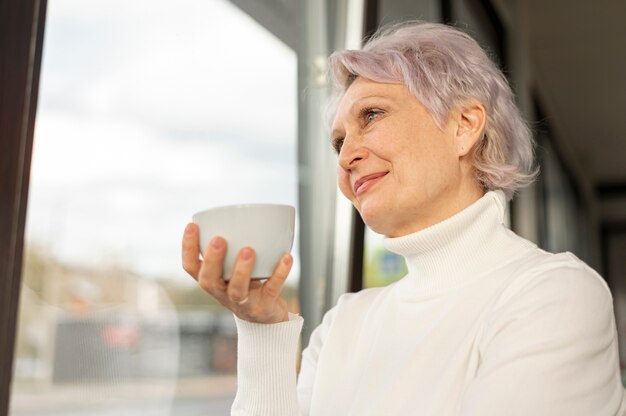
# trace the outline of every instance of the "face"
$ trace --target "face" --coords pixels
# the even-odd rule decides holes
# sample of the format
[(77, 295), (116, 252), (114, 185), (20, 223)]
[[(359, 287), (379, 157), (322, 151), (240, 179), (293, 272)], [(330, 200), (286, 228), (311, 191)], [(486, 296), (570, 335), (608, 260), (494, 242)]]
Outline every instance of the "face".
[(409, 234), (441, 221), (459, 211), (459, 195), (463, 193), (464, 173), (459, 150), (459, 124), (451, 117), (441, 130), (428, 111), (403, 85), (380, 83), (359, 77), (350, 86), (340, 101), (332, 129), (333, 144), (338, 153), (338, 179), (340, 189), (360, 213), (365, 223), (376, 232), (392, 237)]

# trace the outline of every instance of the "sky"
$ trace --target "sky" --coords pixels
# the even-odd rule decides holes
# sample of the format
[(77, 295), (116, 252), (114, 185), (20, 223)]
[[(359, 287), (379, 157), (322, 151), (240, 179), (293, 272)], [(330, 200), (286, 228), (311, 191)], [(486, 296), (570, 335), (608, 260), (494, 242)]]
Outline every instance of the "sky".
[[(180, 242), (183, 230), (193, 213), (213, 206), (260, 202), (283, 203), (297, 206), (297, 82), (296, 53), (226, 0), (132, 0), (50, 0), (48, 8), (37, 118), (36, 122), (27, 224), (27, 244), (42, 248), (65, 263), (96, 266), (116, 263), (144, 276), (180, 279), (186, 276), (180, 265)], [(297, 260), (292, 277), (297, 280)]]

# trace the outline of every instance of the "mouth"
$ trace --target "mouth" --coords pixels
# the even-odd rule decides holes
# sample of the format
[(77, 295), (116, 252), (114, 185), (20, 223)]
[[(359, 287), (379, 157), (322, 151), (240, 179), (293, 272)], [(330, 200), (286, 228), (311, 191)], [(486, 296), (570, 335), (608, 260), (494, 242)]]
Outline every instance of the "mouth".
[(360, 196), (364, 193), (386, 175), (389, 173), (387, 172), (379, 172), (373, 174), (367, 175), (358, 179), (354, 185), (353, 189), (356, 196)]

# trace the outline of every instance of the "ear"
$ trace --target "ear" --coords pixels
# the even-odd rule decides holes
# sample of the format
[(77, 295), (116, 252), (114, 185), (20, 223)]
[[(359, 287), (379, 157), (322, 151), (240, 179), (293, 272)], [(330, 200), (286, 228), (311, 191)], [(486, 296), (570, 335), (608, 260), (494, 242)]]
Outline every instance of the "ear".
[(473, 102), (461, 108), (457, 114), (457, 126), (456, 137), (457, 153), (459, 158), (467, 155), (475, 145), (483, 137), (486, 120), (486, 111), (483, 105), (477, 102)]

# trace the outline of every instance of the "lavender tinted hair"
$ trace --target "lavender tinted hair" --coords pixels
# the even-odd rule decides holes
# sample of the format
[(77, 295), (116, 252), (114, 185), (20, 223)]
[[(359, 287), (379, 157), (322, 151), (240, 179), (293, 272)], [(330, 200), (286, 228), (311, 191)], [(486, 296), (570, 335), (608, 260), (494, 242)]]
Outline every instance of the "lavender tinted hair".
[(442, 24), (418, 22), (408, 22), (387, 27), (378, 31), (361, 50), (348, 50), (333, 53), (329, 59), (334, 93), (328, 108), (327, 121), (332, 122), (340, 99), (356, 77), (363, 77), (378, 82), (404, 84), (409, 90), (428, 110), (439, 127), (443, 127), (452, 111), (461, 109), (465, 103), (477, 101), (485, 107), (487, 116), (484, 134), (471, 151), (477, 179), (485, 190), (501, 189), (510, 200), (516, 190), (531, 183), (537, 175), (537, 170), (533, 170), (534, 149), (531, 131), (523, 119), (514, 101), (514, 96), (505, 77), (474, 39), (459, 30)]

